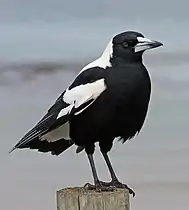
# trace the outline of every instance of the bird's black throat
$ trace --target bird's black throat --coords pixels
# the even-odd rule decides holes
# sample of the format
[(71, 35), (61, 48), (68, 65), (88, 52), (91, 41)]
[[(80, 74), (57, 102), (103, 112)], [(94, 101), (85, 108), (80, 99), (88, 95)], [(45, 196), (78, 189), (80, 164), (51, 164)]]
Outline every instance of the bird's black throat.
[(133, 49), (128, 50), (127, 52), (121, 53), (116, 51), (116, 49), (114, 49), (112, 57), (110, 58), (110, 62), (113, 63), (142, 63), (143, 59), (142, 57), (143, 55), (143, 51), (135, 53)]

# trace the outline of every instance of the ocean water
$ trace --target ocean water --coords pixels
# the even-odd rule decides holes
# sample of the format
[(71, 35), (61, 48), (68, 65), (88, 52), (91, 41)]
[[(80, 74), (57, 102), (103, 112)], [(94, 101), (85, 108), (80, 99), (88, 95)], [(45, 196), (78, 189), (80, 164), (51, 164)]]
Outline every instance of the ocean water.
[[(28, 150), (16, 151), (9, 156), (8, 152), (12, 147), (43, 115), (60, 94), (70, 83), (85, 64), (100, 55), (112, 35), (123, 30), (133, 29), (143, 33), (148, 37), (164, 42), (164, 47), (145, 53), (144, 62), (148, 69), (152, 80), (152, 96), (148, 115), (143, 128), (138, 136), (122, 145), (116, 141), (110, 155), (112, 162), (120, 180), (126, 183), (136, 191), (136, 197), (131, 199), (131, 210), (156, 210), (160, 209), (171, 210), (189, 210), (189, 193), (189, 145), (188, 141), (189, 131), (189, 121), (188, 117), (189, 103), (189, 59), (188, 22), (186, 18), (160, 16), (153, 19), (141, 18), (123, 18), (123, 10), (120, 16), (106, 17), (102, 15), (90, 18), (80, 17), (67, 18), (61, 15), (57, 21), (42, 20), (37, 16), (36, 20), (3, 20), (0, 24), (0, 96), (1, 100), (0, 109), (0, 132), (1, 136), (0, 159), (0, 208), (6, 210), (25, 210), (39, 210), (43, 209), (51, 210), (56, 208), (55, 191), (63, 187), (74, 186), (81, 186), (86, 182), (92, 182), (92, 177), (87, 158), (84, 153), (76, 155), (74, 147), (57, 157)], [(99, 175), (104, 180), (109, 180), (107, 169), (97, 147), (95, 158)], [(20, 18), (28, 13), (22, 11)], [(9, 4), (7, 8), (13, 8)], [(45, 16), (50, 17), (50, 13)]]

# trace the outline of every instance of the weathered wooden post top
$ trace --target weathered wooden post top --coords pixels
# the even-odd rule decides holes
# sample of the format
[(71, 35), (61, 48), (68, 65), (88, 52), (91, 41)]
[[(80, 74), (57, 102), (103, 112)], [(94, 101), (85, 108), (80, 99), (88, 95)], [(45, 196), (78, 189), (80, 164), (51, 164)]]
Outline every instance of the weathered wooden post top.
[(97, 192), (93, 190), (87, 190), (84, 188), (74, 187), (72, 188), (68, 188), (62, 189), (57, 191), (57, 210), (128, 210), (130, 209), (129, 202), (129, 193), (127, 189), (115, 189), (115, 190), (111, 192)]

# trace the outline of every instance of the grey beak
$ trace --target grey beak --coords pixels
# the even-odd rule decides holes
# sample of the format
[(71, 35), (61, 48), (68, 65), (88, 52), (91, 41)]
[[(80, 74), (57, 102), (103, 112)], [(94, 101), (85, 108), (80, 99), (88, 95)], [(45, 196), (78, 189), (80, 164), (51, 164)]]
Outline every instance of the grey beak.
[(137, 37), (138, 43), (135, 47), (135, 52), (138, 52), (147, 50), (155, 48), (162, 46), (164, 45), (162, 43), (158, 41), (152, 40), (142, 37)]

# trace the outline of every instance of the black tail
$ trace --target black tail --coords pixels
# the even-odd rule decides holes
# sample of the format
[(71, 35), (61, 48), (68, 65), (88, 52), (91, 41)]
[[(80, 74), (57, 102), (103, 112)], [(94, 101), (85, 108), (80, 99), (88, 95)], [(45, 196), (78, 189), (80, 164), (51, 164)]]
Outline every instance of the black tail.
[(28, 143), (18, 147), (14, 147), (10, 152), (14, 151), (16, 149), (24, 149), (22, 148), (36, 149), (40, 152), (47, 153), (47, 152), (51, 152), (52, 155), (58, 155), (65, 151), (66, 150), (74, 144), (72, 141), (73, 140), (66, 140), (62, 138), (54, 142), (52, 142), (42, 141), (37, 138), (29, 142)]

